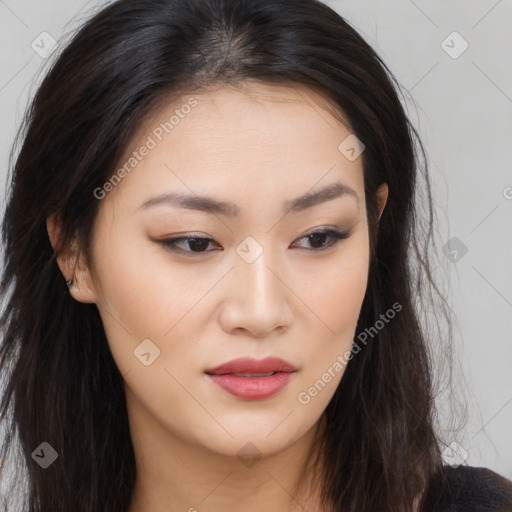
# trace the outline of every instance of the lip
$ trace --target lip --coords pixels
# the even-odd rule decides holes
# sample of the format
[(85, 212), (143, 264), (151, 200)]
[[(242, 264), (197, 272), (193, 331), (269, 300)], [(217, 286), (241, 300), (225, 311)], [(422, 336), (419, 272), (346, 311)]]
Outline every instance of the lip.
[(245, 357), (232, 360), (222, 364), (212, 369), (206, 370), (206, 373), (218, 375), (240, 373), (267, 373), (273, 371), (290, 373), (296, 371), (296, 368), (290, 363), (280, 358), (274, 357), (269, 357), (259, 360)]
[[(227, 392), (239, 398), (246, 400), (262, 400), (275, 395), (285, 387), (297, 370), (292, 364), (282, 359), (273, 357), (270, 357), (260, 360), (249, 358), (242, 358), (233, 360), (216, 367), (205, 372), (209, 378)], [(270, 376), (244, 376), (234, 375), (243, 373), (252, 374), (264, 374), (270, 372), (277, 372)]]

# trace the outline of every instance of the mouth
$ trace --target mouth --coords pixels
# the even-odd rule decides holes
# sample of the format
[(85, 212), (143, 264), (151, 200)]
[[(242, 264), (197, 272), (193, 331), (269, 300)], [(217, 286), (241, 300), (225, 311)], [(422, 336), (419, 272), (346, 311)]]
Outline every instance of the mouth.
[(269, 372), (264, 374), (258, 373), (236, 373), (230, 374), (240, 377), (251, 377), (249, 378), (256, 377), (266, 377), (274, 375), (279, 372), (275, 371), (273, 372)]
[(285, 388), (297, 370), (292, 364), (279, 358), (269, 358), (261, 360), (246, 358), (233, 360), (205, 372), (212, 381), (225, 391), (236, 397), (246, 400), (262, 400), (275, 395)]
[(223, 375), (228, 374), (252, 377), (256, 376), (261, 377), (269, 376), (277, 372), (285, 372), (290, 373), (296, 371), (296, 368), (289, 362), (277, 357), (268, 357), (262, 360), (258, 360), (251, 358), (240, 358), (229, 361), (218, 366), (212, 369), (206, 370), (206, 373), (214, 375)]

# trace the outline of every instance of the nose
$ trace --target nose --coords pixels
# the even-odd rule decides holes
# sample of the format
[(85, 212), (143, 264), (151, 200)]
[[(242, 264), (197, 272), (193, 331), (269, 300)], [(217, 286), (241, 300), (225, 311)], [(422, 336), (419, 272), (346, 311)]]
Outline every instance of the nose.
[(269, 337), (275, 331), (280, 333), (288, 329), (291, 324), (293, 317), (290, 301), (294, 295), (287, 282), (289, 278), (284, 270), (271, 260), (269, 255), (270, 251), (263, 251), (255, 261), (249, 263), (242, 258), (237, 258), (233, 268), (225, 282), (224, 299), (219, 316), (219, 320), (223, 329), (231, 334), (237, 331), (244, 331), (254, 337)]

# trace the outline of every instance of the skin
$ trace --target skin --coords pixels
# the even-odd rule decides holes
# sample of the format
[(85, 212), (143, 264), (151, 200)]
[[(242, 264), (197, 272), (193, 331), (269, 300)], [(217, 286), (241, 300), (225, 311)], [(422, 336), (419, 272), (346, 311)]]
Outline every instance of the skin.
[[(98, 305), (112, 354), (124, 378), (130, 427), (137, 466), (136, 494), (128, 512), (211, 511), (238, 511), (242, 502), (246, 512), (267, 511), (271, 502), (275, 511), (319, 510), (315, 473), (306, 473), (308, 485), (298, 486), (300, 473), (312, 444), (325, 426), (321, 417), (344, 373), (340, 370), (308, 404), (299, 403), (298, 395), (312, 386), (351, 347), (367, 284), (369, 244), (361, 157), (350, 162), (337, 148), (351, 132), (349, 126), (333, 116), (326, 99), (304, 86), (265, 85), (245, 81), (243, 90), (222, 86), (192, 96), (199, 102), (101, 202), (93, 233), (93, 261), (88, 266), (74, 247), (65, 248), (57, 260), (65, 279), (76, 278), (70, 292), (75, 300)], [(279, 394), (261, 401), (245, 401), (222, 390), (203, 372), (224, 362), (243, 356), (258, 358), (278, 356), (292, 363), (299, 370)], [(166, 192), (203, 195), (238, 204), (241, 213), (233, 218), (166, 205), (138, 208), (146, 199)], [(299, 212), (283, 212), (283, 203), (338, 181), (356, 191), (358, 201), (348, 193)], [(188, 101), (188, 95), (179, 100), (166, 103), (139, 128), (125, 155), (140, 147), (157, 126)], [(198, 253), (184, 240), (178, 246), (189, 253), (174, 254), (154, 240), (193, 235), (215, 240)], [(148, 367), (134, 356), (134, 350), (148, 337), (161, 353)], [(264, 251), (250, 264), (235, 251), (249, 235)], [(316, 243), (305, 235), (324, 227), (350, 232), (349, 238), (338, 241), (326, 236)], [(55, 248), (60, 230), (54, 215), (47, 220), (49, 238)], [(244, 446), (257, 454), (251, 466), (237, 455)], [(377, 198), (382, 212), (387, 199), (387, 185), (380, 187)]]

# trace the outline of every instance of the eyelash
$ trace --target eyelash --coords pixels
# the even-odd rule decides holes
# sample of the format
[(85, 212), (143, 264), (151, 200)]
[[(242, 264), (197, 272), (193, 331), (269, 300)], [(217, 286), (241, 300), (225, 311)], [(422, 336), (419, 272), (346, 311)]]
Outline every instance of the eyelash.
[[(203, 237), (178, 237), (159, 241), (157, 242), (164, 246), (165, 250), (175, 253), (187, 255), (189, 257), (196, 257), (203, 254), (206, 254), (212, 251), (190, 251), (181, 249), (175, 246), (179, 241), (198, 240), (204, 240), (210, 242), (214, 242), (214, 239)], [(315, 231), (298, 239), (299, 240), (317, 235), (326, 235), (335, 240), (329, 245), (319, 248), (305, 249), (314, 252), (320, 252), (331, 248), (337, 245), (340, 241), (349, 237), (351, 232), (340, 232), (330, 229), (326, 230), (321, 230)]]

